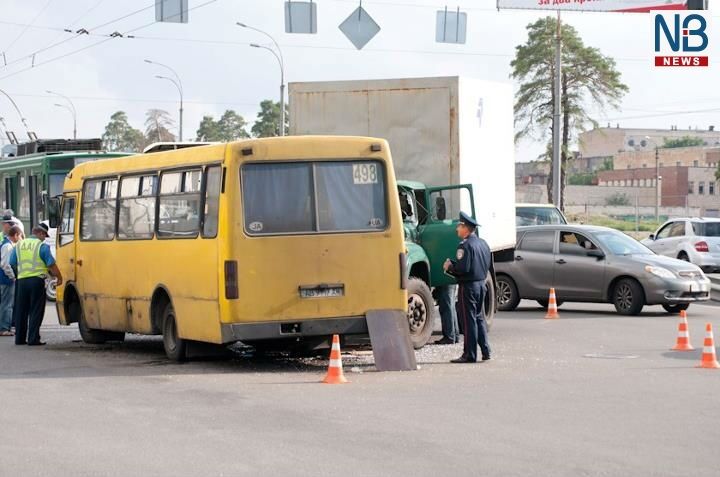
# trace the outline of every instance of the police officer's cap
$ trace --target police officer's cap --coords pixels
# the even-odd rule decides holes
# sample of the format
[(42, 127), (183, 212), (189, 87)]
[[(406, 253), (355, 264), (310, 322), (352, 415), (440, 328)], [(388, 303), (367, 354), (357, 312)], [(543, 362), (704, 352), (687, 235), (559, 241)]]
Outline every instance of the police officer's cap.
[(460, 223), (467, 226), (472, 228), (476, 228), (479, 226), (475, 219), (463, 212), (460, 212), (460, 216), (459, 219)]

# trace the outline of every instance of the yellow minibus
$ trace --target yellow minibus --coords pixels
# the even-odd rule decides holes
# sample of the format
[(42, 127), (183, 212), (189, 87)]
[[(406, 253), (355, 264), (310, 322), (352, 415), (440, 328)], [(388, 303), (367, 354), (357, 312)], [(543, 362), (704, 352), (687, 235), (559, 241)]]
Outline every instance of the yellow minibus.
[(124, 339), (125, 333), (161, 334), (167, 356), (175, 360), (185, 359), (190, 342), (227, 344), (239, 341), (253, 344), (324, 339), (333, 334), (368, 334), (366, 314), (378, 311), (407, 316), (406, 267), (403, 227), (389, 145), (382, 139), (355, 137), (303, 137), (257, 139), (200, 146), (79, 164), (66, 177), (61, 202), (57, 204), (57, 262), (66, 281), (57, 291), (57, 309), (61, 324), (78, 323), (82, 339), (89, 344)]

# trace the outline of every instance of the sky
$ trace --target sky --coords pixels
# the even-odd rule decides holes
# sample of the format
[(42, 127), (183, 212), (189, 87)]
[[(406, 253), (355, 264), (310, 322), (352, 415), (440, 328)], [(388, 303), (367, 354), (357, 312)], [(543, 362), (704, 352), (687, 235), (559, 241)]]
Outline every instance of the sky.
[[(179, 73), (185, 94), (184, 139), (193, 138), (203, 114), (219, 117), (225, 109), (234, 109), (252, 123), (262, 99), (279, 99), (280, 74), (277, 61), (268, 51), (250, 47), (250, 43), (270, 44), (261, 34), (234, 25), (239, 21), (273, 34), (283, 51), (287, 82), (438, 76), (465, 76), (508, 83), (515, 46), (527, 40), (526, 25), (543, 16), (544, 12), (496, 9), (496, 0), (457, 0), (450, 5), (438, 0), (365, 0), (362, 5), (381, 27), (380, 33), (358, 52), (337, 28), (359, 5), (359, 0), (318, 0), (318, 34), (288, 34), (284, 32), (283, 0), (190, 0), (189, 24), (154, 23), (154, 0), (0, 0), (0, 53), (4, 53), (7, 67), (0, 56), (0, 88), (13, 96), (32, 130), (42, 138), (73, 137), (70, 111), (54, 105), (64, 101), (45, 92), (51, 90), (72, 98), (78, 112), (78, 137), (100, 137), (110, 117), (117, 110), (125, 111), (134, 127), (143, 129), (145, 111), (152, 108), (166, 109), (177, 119), (178, 91), (170, 82), (154, 78), (169, 72), (142, 60), (148, 59), (169, 65)], [(680, 129), (720, 127), (720, 68), (653, 68), (654, 34), (650, 14), (585, 13), (563, 12), (563, 20), (577, 29), (585, 43), (616, 59), (623, 80), (630, 88), (619, 110), (602, 111), (590, 105), (594, 117), (603, 126), (667, 128), (676, 124)], [(435, 43), (435, 14), (446, 7), (457, 8), (468, 14), (467, 44), (461, 45)], [(520, 141), (516, 148), (516, 161), (534, 160), (544, 150), (546, 139)], [(19, 137), (24, 128), (8, 101), (0, 96), (0, 116)], [(720, 0), (711, 0), (709, 16), (720, 27)], [(720, 55), (711, 52), (711, 66), (720, 60)], [(90, 35), (66, 33), (84, 28)], [(109, 37), (116, 31), (125, 37)]]

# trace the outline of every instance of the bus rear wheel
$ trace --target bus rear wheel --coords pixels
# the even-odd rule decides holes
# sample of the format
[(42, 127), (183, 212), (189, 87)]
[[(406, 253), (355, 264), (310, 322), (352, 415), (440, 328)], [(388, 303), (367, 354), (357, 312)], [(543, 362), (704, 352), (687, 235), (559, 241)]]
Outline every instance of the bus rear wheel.
[(164, 349), (168, 358), (174, 361), (181, 362), (186, 360), (187, 341), (178, 336), (175, 313), (172, 304), (168, 303), (165, 307), (162, 318), (162, 332)]

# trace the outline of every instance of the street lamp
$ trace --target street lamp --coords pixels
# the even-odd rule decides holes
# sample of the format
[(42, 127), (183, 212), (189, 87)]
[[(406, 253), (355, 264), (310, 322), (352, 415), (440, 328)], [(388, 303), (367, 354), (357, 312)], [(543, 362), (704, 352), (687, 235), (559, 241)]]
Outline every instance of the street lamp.
[(75, 113), (71, 107), (67, 105), (58, 103), (55, 103), (54, 106), (66, 109), (70, 112), (73, 117), (73, 139), (77, 139), (77, 124), (76, 117)]
[(659, 211), (661, 203), (661, 186), (662, 176), (660, 175), (659, 154), (659, 148), (656, 142), (649, 137), (650, 136), (645, 136), (645, 140), (653, 144), (655, 148), (655, 156), (656, 176), (656, 180), (655, 184), (656, 192), (655, 209), (656, 223), (659, 224), (660, 222), (659, 215)]
[(250, 44), (250, 47), (268, 50), (275, 56), (279, 63), (281, 76), (280, 93), (280, 113), (281, 117), (279, 130), (280, 136), (285, 136), (285, 87), (284, 60), (280, 46), (275, 39), (271, 35), (264, 31), (240, 22), (235, 22), (238, 26), (258, 32), (264, 35), (270, 39), (274, 45), (275, 49), (257, 44)]
[(149, 60), (150, 59), (145, 59), (144, 62), (162, 67), (167, 69), (173, 74), (175, 78), (171, 78), (166, 76), (156, 75), (155, 78), (167, 80), (173, 83), (177, 87), (180, 97), (179, 120), (179, 141), (182, 142), (183, 140), (183, 111), (184, 93), (181, 80), (179, 76), (176, 71), (172, 68), (164, 64)]
[(77, 112), (73, 102), (70, 98), (66, 96), (56, 92), (48, 90), (46, 90), (46, 93), (57, 96), (64, 99), (68, 102), (69, 106), (60, 104), (55, 104), (55, 106), (67, 108), (71, 112), (73, 119), (73, 139), (77, 139)]

